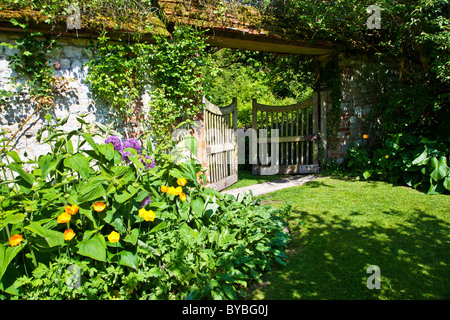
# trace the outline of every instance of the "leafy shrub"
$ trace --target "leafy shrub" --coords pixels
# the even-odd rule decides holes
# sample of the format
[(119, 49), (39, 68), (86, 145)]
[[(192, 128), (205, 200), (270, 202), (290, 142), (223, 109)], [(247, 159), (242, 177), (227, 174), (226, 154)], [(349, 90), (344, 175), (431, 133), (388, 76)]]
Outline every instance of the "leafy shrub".
[(382, 148), (377, 149), (373, 152), (369, 152), (365, 147), (355, 148), (350, 148), (346, 156), (345, 163), (347, 169), (355, 174), (359, 178), (384, 180), (394, 183), (405, 182), (409, 187), (418, 188), (431, 194), (450, 191), (450, 170), (447, 163), (450, 153), (448, 146), (444, 143), (437, 142), (423, 137), (417, 137), (407, 134), (396, 134), (394, 135), (389, 135)]
[[(24, 162), (15, 151), (10, 151), (3, 157), (0, 201), (0, 285), (2, 298), (25, 299), (178, 299), (191, 298), (236, 299), (237, 295), (250, 281), (255, 280), (276, 261), (283, 264), (286, 257), (283, 250), (290, 237), (284, 231), (285, 223), (278, 215), (283, 212), (268, 206), (263, 207), (249, 195), (238, 200), (202, 186), (198, 181), (202, 168), (192, 159), (182, 162), (174, 162), (171, 155), (151, 152), (136, 139), (128, 139), (124, 142), (117, 136), (110, 136), (105, 140), (102, 134), (93, 132), (93, 126), (79, 117), (80, 128), (67, 133), (60, 129), (69, 118), (62, 119), (56, 124), (50, 124), (51, 117), (47, 116), (48, 124), (38, 133), (38, 138), (48, 145), (51, 151), (37, 160)], [(105, 143), (94, 143), (94, 139), (101, 138)]]

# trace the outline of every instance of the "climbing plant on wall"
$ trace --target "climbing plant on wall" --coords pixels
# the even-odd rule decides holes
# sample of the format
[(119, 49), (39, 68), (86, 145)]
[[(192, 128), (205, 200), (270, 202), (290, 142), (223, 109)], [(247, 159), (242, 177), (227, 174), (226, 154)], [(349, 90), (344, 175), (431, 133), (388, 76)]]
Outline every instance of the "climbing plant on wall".
[(144, 42), (107, 42), (109, 38), (105, 34), (99, 38), (99, 42), (95, 46), (94, 51), (97, 58), (90, 61), (87, 81), (92, 85), (94, 93), (117, 111), (118, 115), (125, 117), (133, 113), (140, 102), (140, 98), (144, 91), (144, 87), (153, 89), (149, 91), (151, 98), (148, 106), (143, 106), (147, 111), (147, 123), (154, 138), (158, 141), (168, 140), (172, 131), (180, 122), (191, 119), (202, 109), (201, 97), (206, 84), (201, 77), (201, 69), (210, 66), (209, 72), (214, 72), (212, 67), (208, 62), (206, 50), (207, 46), (201, 36), (201, 32), (191, 27), (177, 24), (172, 34), (172, 39), (168, 39), (162, 35), (156, 35), (156, 44)]
[(3, 110), (9, 106), (9, 103), (15, 100), (22, 101), (26, 101), (27, 105), (32, 106), (34, 109), (31, 115), (26, 118), (19, 126), (18, 130), (13, 133), (9, 139), (10, 142), (14, 139), (23, 127), (33, 116), (41, 110), (48, 110), (55, 106), (55, 98), (68, 91), (68, 81), (62, 77), (56, 76), (52, 66), (45, 55), (58, 47), (55, 40), (38, 32), (29, 32), (27, 29), (27, 24), (19, 23), (14, 19), (10, 19), (13, 24), (20, 27), (25, 31), (25, 35), (17, 39), (14, 44), (2, 42), (1, 45), (18, 51), (10, 57), (9, 64), (12, 70), (16, 72), (17, 76), (11, 78), (10, 84), (14, 90), (6, 90), (2, 89), (0, 92), (0, 108)]

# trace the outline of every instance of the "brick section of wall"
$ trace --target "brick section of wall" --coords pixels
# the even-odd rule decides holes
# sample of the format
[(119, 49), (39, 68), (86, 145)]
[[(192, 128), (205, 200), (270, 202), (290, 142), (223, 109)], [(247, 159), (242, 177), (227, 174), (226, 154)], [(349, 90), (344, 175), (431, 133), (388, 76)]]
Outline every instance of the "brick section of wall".
[[(369, 126), (367, 118), (373, 107), (378, 100), (378, 94), (374, 82), (374, 71), (376, 67), (373, 63), (371, 63), (369, 57), (356, 55), (348, 57), (343, 54), (339, 55), (339, 67), (342, 71), (341, 77), (342, 99), (340, 107), (341, 112), (340, 127), (338, 135), (339, 149), (335, 157), (342, 159), (350, 147), (362, 143), (363, 139), (362, 136), (367, 133)], [(332, 157), (331, 152), (328, 156)]]

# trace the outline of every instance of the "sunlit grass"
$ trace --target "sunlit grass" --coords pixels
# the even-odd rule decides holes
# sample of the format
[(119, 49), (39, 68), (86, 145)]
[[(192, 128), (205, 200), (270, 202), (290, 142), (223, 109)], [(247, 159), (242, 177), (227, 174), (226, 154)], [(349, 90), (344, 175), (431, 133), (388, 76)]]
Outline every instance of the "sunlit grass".
[[(450, 299), (450, 195), (427, 195), (407, 187), (395, 186), (381, 182), (369, 182), (347, 181), (328, 178), (312, 181), (300, 187), (285, 189), (262, 196), (262, 200), (273, 201), (272, 205), (281, 207), (286, 200), (293, 208), (289, 220), (290, 228), (293, 238), (288, 250), (289, 261), (286, 267), (277, 266), (263, 277), (264, 283), (250, 289), (248, 299)], [(381, 289), (369, 290), (366, 285), (367, 278), (371, 275), (366, 272), (368, 265), (378, 265), (381, 270)]]
[(244, 187), (250, 186), (256, 184), (262, 183), (279, 179), (286, 177), (290, 177), (287, 175), (272, 175), (268, 176), (256, 175), (252, 175), (251, 170), (239, 170), (238, 173), (239, 180), (237, 182), (226, 189), (224, 190), (229, 190)]

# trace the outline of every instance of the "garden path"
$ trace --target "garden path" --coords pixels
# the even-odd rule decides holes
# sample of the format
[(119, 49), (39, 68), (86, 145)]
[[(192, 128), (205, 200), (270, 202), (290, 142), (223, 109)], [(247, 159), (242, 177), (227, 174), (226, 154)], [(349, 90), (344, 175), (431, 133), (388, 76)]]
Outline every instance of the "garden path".
[(252, 191), (254, 196), (256, 196), (268, 193), (287, 188), (303, 185), (303, 184), (314, 180), (318, 178), (318, 175), (296, 175), (288, 177), (257, 184), (236, 189), (226, 190), (221, 191), (221, 193), (226, 194), (230, 194), (236, 197), (240, 194), (244, 194)]

